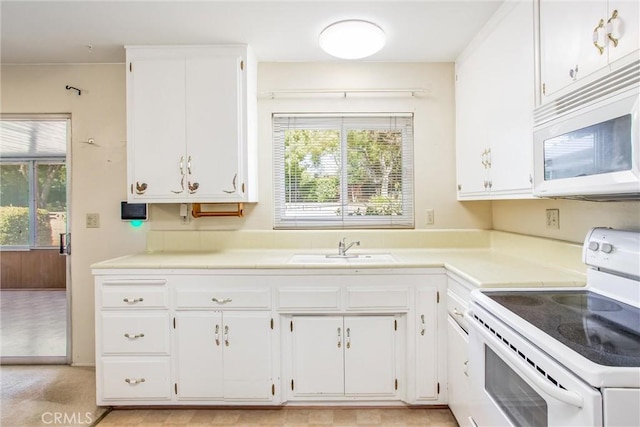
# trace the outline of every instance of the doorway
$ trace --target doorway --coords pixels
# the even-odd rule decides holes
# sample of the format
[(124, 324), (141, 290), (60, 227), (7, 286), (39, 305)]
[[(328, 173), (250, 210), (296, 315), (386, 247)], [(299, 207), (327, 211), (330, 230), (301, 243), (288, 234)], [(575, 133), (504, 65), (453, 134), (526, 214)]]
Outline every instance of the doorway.
[(68, 364), (70, 360), (70, 313), (69, 271), (70, 258), (68, 254), (69, 184), (68, 150), (70, 138), (70, 115), (2, 115), (0, 119), (0, 241), (0, 364)]

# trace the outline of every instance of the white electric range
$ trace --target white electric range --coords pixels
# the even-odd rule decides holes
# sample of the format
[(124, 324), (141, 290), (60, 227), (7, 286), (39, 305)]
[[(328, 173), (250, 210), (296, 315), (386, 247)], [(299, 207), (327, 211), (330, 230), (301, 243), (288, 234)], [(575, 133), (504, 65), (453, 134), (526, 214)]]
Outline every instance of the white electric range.
[(472, 423), (479, 426), (640, 426), (640, 233), (595, 227), (587, 234), (583, 247), (583, 260), (588, 267), (586, 288), (566, 289), (478, 289), (471, 292), (471, 303), (467, 318), (470, 324), (469, 369), (476, 398), (472, 405)]

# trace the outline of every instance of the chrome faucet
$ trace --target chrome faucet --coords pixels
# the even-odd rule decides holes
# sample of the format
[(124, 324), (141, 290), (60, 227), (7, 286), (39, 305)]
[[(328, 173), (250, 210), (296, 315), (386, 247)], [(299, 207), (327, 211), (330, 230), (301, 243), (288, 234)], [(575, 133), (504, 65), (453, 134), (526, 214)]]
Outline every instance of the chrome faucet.
[(347, 245), (346, 242), (346, 238), (343, 238), (339, 243), (338, 248), (339, 256), (346, 256), (347, 251), (354, 245), (358, 246), (360, 245), (360, 241), (356, 241), (352, 242)]

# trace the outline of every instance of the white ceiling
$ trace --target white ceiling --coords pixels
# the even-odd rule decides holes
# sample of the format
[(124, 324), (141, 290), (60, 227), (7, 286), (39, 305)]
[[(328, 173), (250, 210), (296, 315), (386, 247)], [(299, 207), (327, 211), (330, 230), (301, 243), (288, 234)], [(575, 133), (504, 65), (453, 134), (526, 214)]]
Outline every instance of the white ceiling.
[(0, 0), (1, 38), (0, 62), (7, 64), (44, 63), (122, 63), (125, 59), (124, 45), (153, 44), (200, 44), (245, 43), (251, 45), (259, 61), (335, 61), (318, 47), (317, 38), (322, 29), (333, 22), (346, 19), (364, 19), (377, 23), (387, 34), (387, 44), (380, 52), (366, 59), (370, 61), (399, 62), (428, 62), (453, 61), (500, 4), (502, 0), (445, 0), (329, 1), (294, 0), (284, 1), (254, 0), (151, 1), (147, 0), (124, 1), (116, 0), (107, 1), (89, 0), (60, 1)]

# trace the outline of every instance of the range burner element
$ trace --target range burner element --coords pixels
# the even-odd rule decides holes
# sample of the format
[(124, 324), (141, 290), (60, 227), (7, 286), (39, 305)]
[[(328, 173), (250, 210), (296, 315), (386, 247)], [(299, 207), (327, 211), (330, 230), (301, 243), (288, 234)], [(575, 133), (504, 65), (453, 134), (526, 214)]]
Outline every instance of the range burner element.
[(593, 311), (618, 311), (623, 309), (618, 303), (611, 300), (593, 295), (590, 296), (584, 293), (572, 295), (560, 295), (552, 297), (553, 301), (563, 305), (582, 310)]

